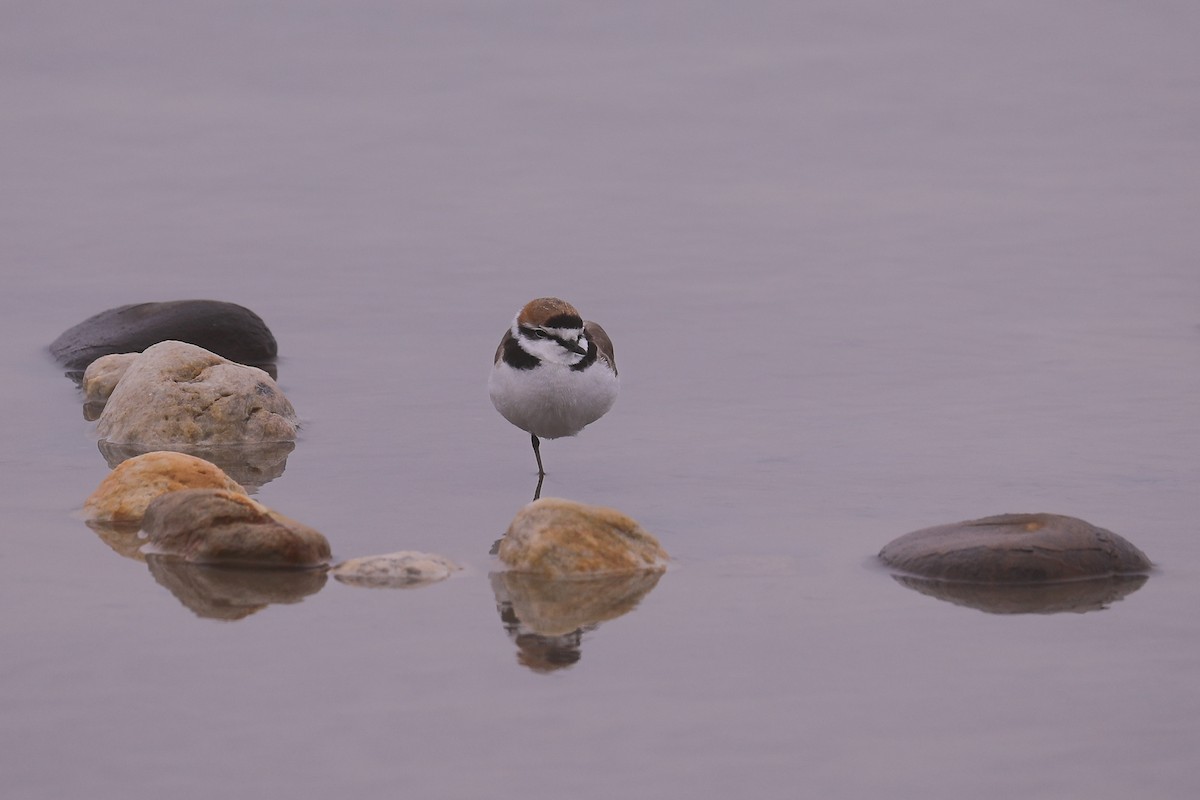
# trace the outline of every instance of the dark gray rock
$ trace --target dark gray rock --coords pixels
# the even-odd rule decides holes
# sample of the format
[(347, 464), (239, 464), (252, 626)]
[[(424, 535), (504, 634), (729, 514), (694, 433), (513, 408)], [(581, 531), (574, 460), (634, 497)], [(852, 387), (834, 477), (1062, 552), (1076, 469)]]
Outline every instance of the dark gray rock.
[(180, 300), (126, 305), (100, 312), (64, 332), (50, 346), (51, 354), (70, 371), (81, 371), (97, 358), (110, 354), (140, 352), (159, 342), (173, 340), (194, 344), (235, 362), (263, 368), (274, 376), (274, 364), (278, 354), (277, 341), (262, 319), (245, 307), (229, 302), (209, 300)]
[(1072, 517), (1052, 514), (1006, 514), (919, 530), (894, 539), (880, 551), (879, 557), (888, 566), (916, 576), (947, 581), (962, 581), (978, 583), (1031, 583), (1072, 580), (1148, 572), (1152, 565), (1144, 553), (1117, 534)]

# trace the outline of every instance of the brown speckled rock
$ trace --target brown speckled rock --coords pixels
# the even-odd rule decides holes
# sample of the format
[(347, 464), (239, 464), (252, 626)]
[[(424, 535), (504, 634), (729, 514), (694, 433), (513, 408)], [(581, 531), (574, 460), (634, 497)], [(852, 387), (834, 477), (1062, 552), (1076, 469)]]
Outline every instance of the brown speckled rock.
[(186, 489), (213, 488), (244, 494), (244, 489), (216, 466), (205, 460), (177, 452), (155, 451), (129, 459), (118, 465), (100, 484), (84, 504), (85, 517), (90, 520), (123, 524), (140, 524), (148, 504), (164, 493)]
[(948, 581), (965, 581), (981, 583), (1026, 583), (1070, 580), (1146, 572), (1151, 568), (1151, 562), (1140, 550), (1118, 535), (1075, 518), (1061, 515), (1040, 513), (1036, 514), (1006, 514), (919, 530), (897, 538), (880, 550), (879, 557), (888, 566), (917, 576)]
[(330, 572), (338, 581), (349, 585), (371, 588), (410, 588), (425, 585), (443, 580), (462, 568), (443, 556), (413, 551), (402, 551), (394, 553), (350, 559), (332, 568)]
[(556, 498), (543, 498), (527, 505), (518, 512), (498, 546), (498, 556), (510, 569), (551, 577), (589, 576), (629, 572), (665, 570), (669, 557), (655, 538), (643, 530), (634, 520), (615, 510)]
[(232, 362), (199, 347), (181, 342), (169, 341), (154, 345), (132, 361), (116, 385), (100, 417), (97, 430), (100, 437), (112, 443), (161, 447), (236, 444), (252, 442), (290, 441), (295, 439), (297, 419), (293, 408), (266, 371)]
[(330, 546), (324, 536), (315, 530), (268, 509), (247, 496), (222, 489), (188, 489), (166, 493), (151, 502), (144, 515), (142, 527), (148, 537), (146, 551), (179, 556), (193, 563), (289, 568), (315, 568), (327, 565), (330, 558)]

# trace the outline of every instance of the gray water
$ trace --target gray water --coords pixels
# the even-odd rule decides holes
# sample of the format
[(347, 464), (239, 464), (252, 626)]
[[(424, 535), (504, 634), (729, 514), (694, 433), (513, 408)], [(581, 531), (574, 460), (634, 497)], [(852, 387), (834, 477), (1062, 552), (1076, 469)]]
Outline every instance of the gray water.
[[(1200, 349), (1200, 8), (1191, 2), (815, 3), (141, 3), (7, 3), (0, 12), (2, 451), (0, 458), (0, 784), (4, 798), (616, 797), (1191, 798), (1200, 790), (1200, 539), (1198, 532)], [(143, 562), (118, 554), (80, 520), (81, 504), (109, 470), (75, 388), (44, 350), (60, 332), (97, 311), (126, 303), (198, 297), (233, 300), (261, 314), (280, 340), (279, 380), (304, 422), (283, 474), (258, 489), (259, 500), (326, 533), (339, 559), (410, 548), (446, 554), (467, 568), (445, 583), (407, 591), (362, 590), (331, 581), (228, 622), (198, 614)], [(497, 340), (521, 303), (547, 293), (566, 297), (612, 334), (624, 384), (616, 407), (577, 438), (545, 443), (546, 494), (620, 508), (662, 539), (674, 565), (633, 609), (558, 641), (574, 664), (553, 666), (498, 611), (488, 550), (536, 484), (528, 438), (491, 409), (484, 386)], [(1020, 510), (1072, 514), (1124, 535), (1158, 566), (1142, 587), (1087, 613), (996, 614), (910, 590), (877, 566), (873, 554), (896, 535), (931, 525)]]

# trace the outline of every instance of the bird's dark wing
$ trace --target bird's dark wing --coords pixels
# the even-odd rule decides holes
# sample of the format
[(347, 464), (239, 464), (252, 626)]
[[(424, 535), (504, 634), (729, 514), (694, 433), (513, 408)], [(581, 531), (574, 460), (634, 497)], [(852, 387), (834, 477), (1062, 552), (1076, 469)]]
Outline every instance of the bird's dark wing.
[(617, 370), (612, 341), (600, 325), (591, 321), (584, 321), (584, 330), (589, 339), (597, 345), (598, 356), (607, 362), (616, 374)]

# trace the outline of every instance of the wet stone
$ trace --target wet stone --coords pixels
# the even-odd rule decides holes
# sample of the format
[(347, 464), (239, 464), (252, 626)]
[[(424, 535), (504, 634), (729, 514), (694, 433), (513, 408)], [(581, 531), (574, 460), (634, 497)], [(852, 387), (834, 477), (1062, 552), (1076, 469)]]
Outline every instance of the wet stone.
[(282, 568), (318, 568), (329, 564), (330, 546), (325, 537), (315, 530), (263, 506), (247, 496), (221, 489), (187, 489), (167, 493), (152, 501), (143, 516), (142, 528), (147, 536), (146, 551), (159, 554), (175, 555), (193, 563)]
[(216, 445), (295, 440), (297, 420), (294, 409), (268, 374), (256, 368), (238, 364), (196, 346), (170, 340), (152, 346), (130, 363), (106, 403), (96, 428), (100, 437), (111, 443), (170, 449), (174, 445)]
[(84, 372), (82, 382), (85, 407), (85, 419), (97, 420), (113, 390), (132, 362), (138, 357), (139, 353), (124, 353), (104, 356), (91, 363)]
[(234, 303), (210, 300), (180, 300), (126, 305), (101, 312), (68, 329), (50, 345), (51, 354), (69, 370), (82, 370), (98, 358), (109, 354), (140, 352), (160, 342), (171, 340), (187, 342), (239, 363), (272, 368), (278, 353), (277, 341), (262, 319), (252, 311)]
[(388, 554), (350, 559), (333, 567), (329, 572), (340, 582), (354, 586), (370, 588), (412, 588), (443, 580), (462, 568), (444, 556), (413, 551), (403, 551)]
[(93, 521), (135, 525), (141, 522), (146, 509), (153, 500), (166, 493), (186, 489), (220, 489), (245, 495), (243, 488), (215, 465), (203, 459), (177, 452), (153, 451), (128, 460), (118, 465), (86, 500), (84, 506), (85, 517)]
[(167, 445), (116, 444), (102, 439), (97, 444), (99, 451), (110, 467), (115, 468), (126, 461), (151, 452), (179, 451), (212, 463), (252, 494), (263, 485), (281, 476), (286, 469), (288, 457), (295, 447), (295, 442), (258, 442), (210, 445), (192, 445), (173, 443)]
[(510, 569), (551, 577), (587, 576), (642, 571), (661, 571), (666, 569), (668, 556), (657, 540), (629, 517), (615, 510), (556, 498), (543, 498), (527, 505), (518, 512), (498, 546), (497, 555)]
[(1006, 514), (919, 530), (897, 538), (880, 551), (879, 558), (890, 567), (923, 578), (981, 583), (1029, 583), (1072, 580), (1148, 572), (1152, 563), (1139, 549), (1118, 535), (1076, 518), (1053, 514)]

